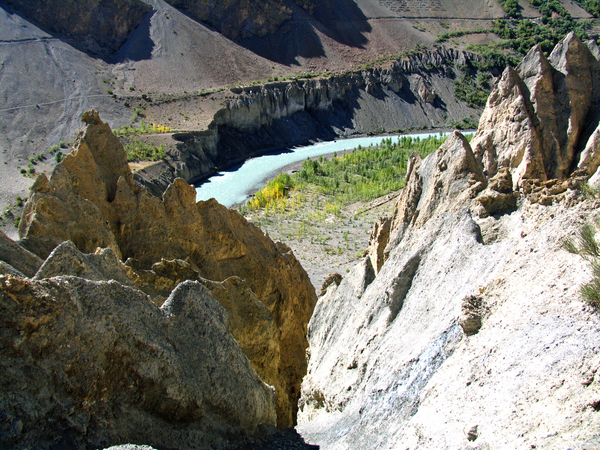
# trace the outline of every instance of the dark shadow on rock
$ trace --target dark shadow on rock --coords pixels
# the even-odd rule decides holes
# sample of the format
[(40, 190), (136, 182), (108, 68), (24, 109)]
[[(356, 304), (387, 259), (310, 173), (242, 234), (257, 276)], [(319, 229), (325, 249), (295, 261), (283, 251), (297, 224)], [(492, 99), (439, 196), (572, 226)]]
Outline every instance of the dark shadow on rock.
[(283, 25), (277, 32), (261, 37), (256, 36), (242, 40), (238, 43), (243, 47), (262, 57), (281, 64), (289, 66), (294, 65), (300, 65), (297, 57), (310, 58), (325, 57), (325, 51), (318, 35), (316, 31), (311, 19), (306, 18), (301, 20), (293, 19), (289, 22)]
[(257, 36), (239, 41), (240, 45), (262, 57), (284, 65), (300, 65), (297, 57), (312, 58), (325, 56), (325, 51), (317, 31), (344, 45), (363, 49), (368, 41), (366, 34), (372, 29), (366, 17), (353, 0), (330, 0), (317, 3), (311, 15), (291, 1), (285, 2), (293, 11), (293, 19), (283, 24), (277, 32), (261, 37)]
[(403, 85), (399, 95), (403, 100), (410, 104), (414, 104), (418, 102), (418, 101), (417, 97), (416, 97), (408, 84), (404, 84), (406, 85)]
[(306, 443), (299, 433), (293, 428), (281, 430), (272, 430), (263, 433), (263, 436), (259, 437), (253, 442), (246, 445), (232, 447), (227, 450), (276, 450), (287, 449), (310, 450), (318, 450), (320, 446)]
[[(70, 7), (66, 4), (61, 4), (60, 8), (54, 9), (50, 8), (44, 3), (40, 1), (10, 0), (0, 0), (0, 8), (4, 9), (9, 15), (16, 14), (55, 38), (85, 53), (91, 57), (101, 59), (108, 63), (112, 62), (113, 55), (122, 46), (149, 14), (151, 15), (152, 8), (139, 0), (133, 0), (128, 3), (129, 7), (122, 11), (118, 10), (119, 4), (113, 1), (106, 1), (99, 3), (93, 11), (85, 10), (83, 5), (78, 4), (74, 7)], [(113, 19), (118, 11), (124, 19), (120, 22)], [(83, 20), (79, 17), (82, 13), (86, 16)], [(124, 31), (130, 27), (132, 31)]]
[(432, 104), (435, 108), (445, 110), (443, 111), (447, 111), (447, 106), (445, 102), (438, 96), (437, 95)]
[(371, 32), (372, 28), (363, 12), (353, 0), (329, 0), (318, 2), (313, 12), (313, 17), (324, 27), (318, 29), (331, 38), (342, 44), (353, 47), (362, 48), (368, 42), (368, 38), (364, 35)]
[(151, 38), (150, 33), (151, 19), (157, 11), (152, 11), (147, 13), (140, 25), (133, 31), (125, 43), (112, 57), (112, 62), (117, 63), (122, 63), (128, 61), (138, 61), (151, 59), (153, 50), (155, 45)]

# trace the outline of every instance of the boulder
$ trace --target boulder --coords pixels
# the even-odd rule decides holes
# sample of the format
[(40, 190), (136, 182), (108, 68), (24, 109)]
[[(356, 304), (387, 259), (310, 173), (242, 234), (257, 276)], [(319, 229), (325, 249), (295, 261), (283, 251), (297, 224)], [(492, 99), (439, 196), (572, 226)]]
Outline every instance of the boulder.
[(337, 273), (330, 273), (326, 278), (322, 285), (322, 286), (320, 290), (319, 297), (325, 295), (330, 287), (333, 286), (338, 287), (341, 282), (343, 278), (341, 274)]
[(33, 279), (38, 280), (60, 276), (75, 276), (89, 280), (96, 281), (105, 281), (114, 280), (125, 286), (134, 287), (134, 284), (127, 275), (124, 266), (116, 257), (115, 253), (110, 249), (99, 249), (93, 254), (84, 254), (70, 241), (66, 241), (56, 247), (44, 262), (36, 274)]
[(0, 443), (3, 448), (101, 448), (126, 442), (142, 442), (157, 448), (210, 448), (232, 439), (241, 441), (255, 431), (258, 424), (276, 424), (274, 391), (259, 378), (227, 327), (227, 313), (199, 282), (186, 282), (177, 287), (161, 309), (150, 302), (145, 294), (115, 281), (92, 281), (77, 277), (63, 276), (31, 281), (0, 275), (0, 304), (2, 323), (0, 338), (0, 352), (2, 357)]

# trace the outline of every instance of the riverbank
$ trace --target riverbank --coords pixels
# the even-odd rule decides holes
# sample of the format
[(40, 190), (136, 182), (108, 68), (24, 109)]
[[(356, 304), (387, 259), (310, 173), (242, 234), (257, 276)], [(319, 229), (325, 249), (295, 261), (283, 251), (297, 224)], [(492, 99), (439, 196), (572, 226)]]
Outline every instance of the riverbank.
[[(435, 139), (430, 142), (425, 141), (412, 143), (386, 144), (377, 149), (364, 148), (361, 152), (349, 147), (341, 151), (314, 156), (308, 159), (319, 161), (314, 165), (305, 169), (303, 175), (290, 180), (290, 189), (285, 200), (266, 201), (264, 191), (259, 204), (266, 205), (256, 211), (245, 205), (238, 205), (238, 209), (250, 220), (276, 240), (282, 241), (289, 246), (307, 271), (312, 283), (318, 291), (329, 273), (337, 272), (343, 275), (364, 255), (373, 225), (380, 217), (391, 215), (402, 185), (396, 178), (403, 176), (409, 155), (416, 150), (424, 156), (437, 148), (442, 143), (442, 139)], [(280, 173), (292, 174), (303, 169), (305, 159), (285, 166), (269, 176), (262, 186)], [(338, 160), (329, 163), (336, 155)], [(352, 153), (350, 159), (343, 156)]]
[[(289, 246), (308, 274), (313, 285), (318, 293), (324, 281), (330, 273), (340, 273), (343, 277), (364, 254), (373, 225), (378, 218), (392, 215), (395, 205), (395, 200), (401, 191), (396, 191), (369, 202), (357, 202), (341, 209), (337, 214), (323, 212), (329, 198), (325, 195), (314, 193), (303, 199), (303, 204), (297, 208), (280, 213), (272, 212), (265, 214), (264, 210), (246, 212), (245, 217), (266, 233), (275, 241), (280, 241)], [(294, 202), (294, 195), (302, 195), (293, 192), (291, 202)]]
[(324, 155), (329, 155), (329, 159), (336, 154), (340, 156), (359, 147), (367, 148), (372, 145), (379, 145), (385, 138), (391, 138), (393, 142), (403, 136), (418, 137), (422, 139), (447, 133), (446, 129), (436, 129), (425, 133), (416, 131), (412, 133), (400, 134), (388, 134), (376, 136), (365, 136), (317, 142), (311, 145), (292, 148), (280, 152), (264, 154), (247, 160), (241, 165), (229, 170), (224, 170), (200, 184), (196, 184), (197, 200), (207, 200), (212, 197), (227, 207), (235, 207), (245, 202), (249, 195), (253, 194), (280, 173), (292, 170), (298, 170), (306, 159), (324, 158)]

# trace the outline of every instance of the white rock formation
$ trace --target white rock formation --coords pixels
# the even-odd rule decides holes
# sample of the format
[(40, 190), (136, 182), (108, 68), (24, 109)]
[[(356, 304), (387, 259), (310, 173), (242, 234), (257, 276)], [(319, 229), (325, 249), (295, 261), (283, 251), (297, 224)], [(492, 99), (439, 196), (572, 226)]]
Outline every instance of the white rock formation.
[[(422, 161), (416, 157), (410, 163), (407, 185), (398, 201), (384, 255), (385, 261), (376, 274), (368, 256), (338, 286), (332, 285), (319, 300), (309, 326), (309, 369), (302, 386), (299, 419), (301, 435), (322, 449), (379, 448), (425, 449), (552, 448), (590, 448), (600, 444), (600, 381), (595, 376), (600, 367), (600, 313), (580, 299), (579, 286), (590, 279), (592, 273), (585, 260), (562, 249), (562, 241), (598, 212), (599, 201), (586, 198), (576, 186), (597, 168), (578, 164), (594, 125), (597, 99), (564, 110), (582, 89), (576, 82), (568, 82), (569, 74), (590, 74), (597, 62), (575, 36), (568, 36), (553, 53), (551, 65), (535, 48), (517, 70), (507, 69), (491, 95), (472, 146), (457, 132), (442, 148)], [(549, 102), (563, 110), (553, 116), (551, 108), (540, 107), (555, 90), (556, 79), (566, 79), (557, 97)], [(386, 243), (374, 239), (373, 255)], [(543, 77), (552, 72), (552, 83)]]

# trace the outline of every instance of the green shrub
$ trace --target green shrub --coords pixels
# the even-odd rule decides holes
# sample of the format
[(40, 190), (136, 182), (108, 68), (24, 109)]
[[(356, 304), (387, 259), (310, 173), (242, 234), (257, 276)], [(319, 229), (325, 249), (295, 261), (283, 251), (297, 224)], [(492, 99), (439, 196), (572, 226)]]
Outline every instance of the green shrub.
[(467, 35), (476, 34), (485, 34), (490, 33), (490, 30), (484, 29), (479, 29), (475, 30), (461, 30), (452, 32), (444, 33), (438, 36), (435, 41), (438, 42), (445, 42), (451, 38), (460, 37)]
[(475, 78), (465, 73), (462, 77), (454, 81), (455, 89), (455, 94), (457, 98), (465, 102), (472, 107), (481, 107), (485, 106), (490, 90), (489, 83), (485, 81), (481, 85)]
[[(255, 198), (246, 205), (248, 209), (285, 210), (288, 205), (288, 193), (293, 190), (301, 194), (318, 193), (333, 199), (324, 205), (323, 213), (339, 215), (343, 206), (360, 201), (369, 201), (400, 189), (404, 186), (408, 158), (414, 151), (418, 152), (424, 157), (436, 150), (445, 141), (444, 137), (434, 136), (424, 139), (403, 136), (396, 142), (392, 142), (392, 138), (384, 139), (379, 146), (359, 147), (339, 157), (335, 156), (330, 160), (321, 157), (316, 160), (307, 159), (303, 162), (302, 169), (292, 175), (280, 174), (263, 189), (255, 194)], [(324, 220), (325, 214), (317, 219)], [(317, 209), (321, 209), (317, 204)]]
[(60, 163), (62, 161), (63, 157), (63, 153), (60, 151), (58, 151), (55, 156), (56, 163)]
[(134, 143), (125, 145), (125, 149), (128, 161), (156, 161), (162, 159), (166, 156), (166, 152), (164, 144), (157, 146), (153, 144), (146, 144), (136, 139)]
[(597, 216), (593, 224), (588, 222), (579, 229), (578, 234), (575, 238), (568, 238), (563, 241), (562, 247), (566, 250), (574, 254), (580, 255), (590, 263), (592, 270), (592, 280), (581, 287), (581, 295), (584, 300), (596, 306), (600, 306), (600, 247), (595, 238), (597, 230), (600, 226), (600, 218)]
[(518, 2), (518, 0), (499, 0), (500, 3), (505, 11), (509, 17), (518, 18), (522, 17), (521, 16), (521, 8)]

